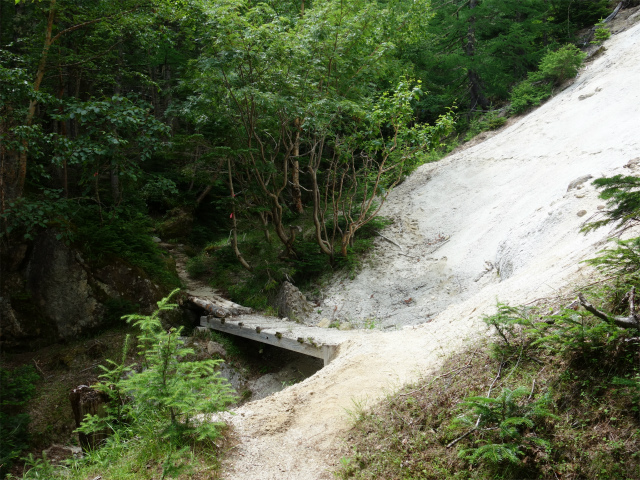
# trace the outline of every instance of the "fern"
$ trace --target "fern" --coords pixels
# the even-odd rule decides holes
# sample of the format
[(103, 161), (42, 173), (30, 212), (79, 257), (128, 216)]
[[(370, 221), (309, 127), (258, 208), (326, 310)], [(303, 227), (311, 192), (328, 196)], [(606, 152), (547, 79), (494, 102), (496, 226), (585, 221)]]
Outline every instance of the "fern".
[(465, 412), (454, 421), (454, 425), (467, 427), (471, 426), (476, 438), (475, 446), (461, 449), (458, 453), (460, 457), (472, 463), (486, 463), (492, 466), (497, 466), (504, 463), (518, 464), (525, 450), (532, 447), (549, 448), (549, 443), (543, 439), (536, 437), (534, 433), (536, 423), (555, 417), (549, 409), (551, 397), (547, 394), (534, 401), (529, 401), (527, 388), (520, 387), (513, 390), (504, 388), (499, 396), (495, 398), (479, 396), (470, 397), (459, 404), (466, 408)]

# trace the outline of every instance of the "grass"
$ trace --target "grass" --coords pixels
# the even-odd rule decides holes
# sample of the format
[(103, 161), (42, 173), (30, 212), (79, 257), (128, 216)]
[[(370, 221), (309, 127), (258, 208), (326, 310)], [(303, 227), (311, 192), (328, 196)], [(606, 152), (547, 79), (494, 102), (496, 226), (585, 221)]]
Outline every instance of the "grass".
[[(451, 357), (434, 377), (406, 386), (369, 410), (359, 410), (349, 435), (345, 439), (345, 454), (335, 474), (340, 479), (486, 479), (556, 478), (569, 479), (596, 478), (629, 479), (640, 478), (640, 397), (637, 382), (621, 382), (619, 378), (634, 379), (640, 371), (640, 341), (628, 332), (610, 341), (591, 336), (578, 348), (545, 342), (535, 345), (531, 336), (521, 326), (514, 328), (509, 336), (512, 348), (507, 348), (503, 341), (486, 342)], [(521, 413), (510, 413), (519, 429), (513, 432), (516, 444), (505, 435), (505, 418), (488, 419), (487, 409), (480, 420), (471, 405), (486, 403), (518, 388), (522, 391), (512, 406)], [(542, 398), (547, 398), (548, 415), (527, 415)], [(515, 462), (506, 457), (489, 455), (510, 448), (515, 452)], [(531, 418), (519, 424), (516, 418)]]

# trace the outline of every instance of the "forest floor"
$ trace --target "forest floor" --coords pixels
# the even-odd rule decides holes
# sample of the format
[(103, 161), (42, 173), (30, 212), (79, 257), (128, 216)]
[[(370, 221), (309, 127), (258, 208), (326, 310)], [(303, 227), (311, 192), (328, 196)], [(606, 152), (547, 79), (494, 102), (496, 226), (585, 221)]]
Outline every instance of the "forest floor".
[(613, 27), (613, 36), (605, 44), (606, 51), (587, 64), (575, 81), (537, 110), (511, 122), (495, 135), (435, 163), (423, 166), (393, 192), (381, 213), (395, 221), (382, 234), (357, 277), (337, 279), (325, 289), (322, 310), (312, 321), (327, 317), (356, 321), (373, 320), (379, 331), (358, 337), (342, 346), (336, 359), (310, 378), (262, 400), (244, 404), (228, 416), (238, 441), (227, 455), (221, 476), (226, 479), (259, 480), (279, 479), (314, 480), (332, 478), (332, 471), (348, 447), (341, 440), (350, 426), (349, 412), (365, 408), (402, 384), (431, 376), (447, 357), (487, 333), (481, 316), (495, 312), (496, 300), (513, 304), (532, 304), (543, 299), (553, 303), (574, 297), (577, 286), (592, 282), (592, 270), (581, 262), (604, 247), (609, 231), (603, 228), (586, 235), (580, 232), (581, 225), (596, 218), (604, 204), (591, 184), (592, 179), (618, 174), (640, 174), (640, 90), (636, 84), (640, 74), (640, 25), (631, 26), (639, 16), (636, 9), (627, 12)]

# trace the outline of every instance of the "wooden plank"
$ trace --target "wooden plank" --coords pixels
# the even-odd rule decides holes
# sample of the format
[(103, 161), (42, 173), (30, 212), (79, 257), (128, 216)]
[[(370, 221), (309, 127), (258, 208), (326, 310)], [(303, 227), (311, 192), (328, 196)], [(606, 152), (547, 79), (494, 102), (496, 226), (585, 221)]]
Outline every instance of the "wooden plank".
[(314, 344), (309, 343), (309, 340), (302, 337), (294, 339), (286, 337), (286, 332), (270, 327), (265, 328), (244, 326), (241, 322), (232, 322), (227, 319), (223, 319), (203, 316), (201, 319), (201, 326), (210, 328), (227, 333), (293, 351), (310, 356), (323, 359), (325, 366), (333, 359), (337, 350), (337, 345), (328, 345), (316, 344), (314, 339)]

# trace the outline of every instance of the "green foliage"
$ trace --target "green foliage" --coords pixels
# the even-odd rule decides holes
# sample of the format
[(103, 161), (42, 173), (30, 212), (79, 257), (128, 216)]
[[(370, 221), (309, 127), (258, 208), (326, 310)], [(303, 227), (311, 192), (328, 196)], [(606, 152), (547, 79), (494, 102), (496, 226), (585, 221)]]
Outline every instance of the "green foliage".
[(550, 410), (551, 397), (546, 395), (532, 401), (527, 388), (521, 387), (514, 389), (504, 388), (499, 396), (495, 398), (476, 396), (465, 399), (460, 406), (466, 410), (452, 423), (455, 425), (473, 428), (474, 447), (460, 449), (459, 455), (471, 463), (485, 463), (494, 468), (506, 464), (520, 464), (525, 450), (539, 449), (543, 452), (549, 448), (549, 442), (535, 435), (536, 425), (555, 417)]
[(534, 318), (538, 312), (535, 308), (525, 307), (514, 307), (501, 303), (497, 303), (497, 312), (492, 315), (486, 316), (482, 319), (486, 324), (494, 328), (504, 343), (493, 345), (500, 355), (508, 354), (512, 354), (516, 351), (520, 350), (529, 343), (529, 335), (533, 332), (537, 332)]
[(591, 42), (592, 44), (599, 45), (603, 43), (603, 42), (611, 37), (611, 32), (603, 21), (602, 18), (595, 26), (594, 38)]
[(104, 263), (115, 258), (121, 258), (132, 265), (142, 268), (156, 281), (166, 287), (174, 287), (180, 284), (179, 279), (167, 267), (163, 252), (151, 239), (151, 233), (152, 225), (150, 219), (135, 208), (125, 205), (113, 209), (106, 218), (97, 206), (88, 205), (74, 212), (72, 220), (76, 227), (72, 238), (83, 250), (91, 260)]
[(500, 115), (498, 111), (494, 110), (489, 110), (491, 111), (478, 116), (474, 116), (470, 123), (469, 129), (465, 137), (465, 140), (470, 140), (478, 134), (483, 132), (497, 129), (501, 127), (506, 123), (507, 119), (506, 117)]
[[(141, 358), (140, 372), (124, 366), (125, 353), (120, 363), (111, 362), (111, 368), (106, 368), (102, 377), (106, 380), (97, 387), (112, 397), (111, 415), (104, 417), (90, 416), (81, 429), (86, 433), (100, 431), (109, 426), (124, 419), (156, 436), (178, 444), (184, 444), (187, 440), (198, 441), (215, 439), (219, 435), (220, 423), (198, 420), (196, 416), (223, 410), (226, 405), (234, 400), (228, 382), (215, 371), (220, 360), (210, 360), (195, 362), (184, 361), (186, 356), (194, 353), (193, 349), (184, 347), (184, 340), (180, 338), (181, 329), (171, 329), (166, 333), (160, 321), (161, 312), (176, 308), (177, 304), (168, 303), (177, 290), (158, 303), (158, 308), (151, 316), (132, 314), (124, 317), (127, 321), (140, 329), (138, 350)], [(124, 402), (125, 397), (131, 397), (132, 401)]]
[(615, 239), (611, 240), (615, 243), (616, 248), (608, 248), (600, 251), (598, 256), (592, 259), (587, 260), (586, 263), (596, 266), (602, 272), (609, 275), (616, 275), (622, 277), (636, 274), (640, 269), (640, 236), (626, 240)]
[(579, 48), (572, 44), (568, 44), (560, 48), (556, 51), (548, 52), (542, 59), (539, 65), (539, 73), (547, 80), (552, 81), (555, 85), (559, 85), (568, 79), (576, 76), (586, 57), (586, 53), (581, 52)]
[(56, 230), (58, 239), (64, 239), (68, 241), (72, 236), (70, 221), (70, 205), (67, 199), (62, 198), (60, 191), (44, 189), (40, 197), (21, 197), (7, 203), (6, 208), (0, 215), (0, 220), (4, 226), (0, 233), (0, 237), (12, 235), (20, 236), (25, 240), (33, 240), (37, 234), (47, 228), (52, 228)]
[[(56, 121), (66, 122), (73, 120), (78, 124), (81, 134), (74, 138), (64, 135), (54, 136), (54, 155), (52, 162), (56, 165), (78, 166), (82, 172), (78, 184), (83, 187), (83, 195), (87, 195), (93, 190), (97, 190), (100, 175), (107, 172), (123, 181), (136, 182), (142, 174), (140, 162), (149, 159), (152, 154), (162, 147), (162, 136), (168, 133), (168, 126), (151, 116), (148, 108), (124, 97), (115, 95), (108, 99), (83, 102), (68, 102), (63, 108), (63, 114), (51, 115)], [(111, 199), (114, 204), (120, 203), (120, 191)], [(158, 181), (149, 183), (149, 189), (157, 189)], [(164, 180), (162, 187), (170, 189), (170, 185)]]
[(534, 106), (538, 106), (543, 101), (551, 96), (553, 85), (559, 85), (566, 80), (576, 76), (587, 55), (582, 52), (574, 45), (569, 44), (555, 51), (548, 52), (539, 63), (539, 70), (528, 74), (527, 78), (513, 88), (510, 98), (510, 110), (514, 113), (521, 113)]
[(514, 87), (511, 93), (510, 102), (510, 109), (512, 113), (517, 114), (521, 113), (532, 107), (538, 106), (545, 100), (551, 96), (552, 89), (549, 83), (540, 81), (536, 82), (529, 79), (523, 81)]
[(607, 208), (603, 213), (605, 219), (590, 223), (585, 226), (583, 230), (587, 231), (601, 227), (610, 223), (615, 223), (616, 228), (621, 229), (627, 226), (635, 225), (640, 217), (640, 177), (617, 175), (612, 177), (604, 177), (594, 180), (593, 184), (600, 190), (599, 198), (607, 201)]
[[(24, 463), (24, 470), (21, 480), (47, 480), (56, 478), (56, 469), (48, 459), (46, 453), (42, 452), (42, 458), (37, 458), (31, 453), (26, 457), (22, 459)], [(7, 475), (7, 479), (17, 478), (12, 475)]]
[(118, 361), (109, 360), (107, 366), (102, 366), (101, 381), (93, 387), (109, 398), (103, 416), (87, 415), (79, 430), (87, 434), (109, 432), (101, 448), (88, 453), (84, 460), (78, 461), (72, 466), (69, 478), (84, 478), (91, 472), (99, 471), (128, 478), (133, 465), (158, 464), (164, 479), (189, 471), (191, 462), (199, 462), (197, 455), (204, 455), (220, 435), (222, 424), (211, 420), (208, 415), (222, 410), (235, 399), (228, 383), (216, 370), (221, 360), (186, 361), (186, 357), (195, 354), (191, 348), (185, 348), (180, 329), (164, 330), (160, 320), (162, 312), (176, 308), (170, 301), (176, 290), (158, 303), (158, 309), (150, 315), (125, 315), (125, 319), (139, 329), (138, 344), (139, 365), (127, 365), (128, 337), (123, 348), (122, 358)]
[(0, 366), (0, 478), (3, 478), (22, 451), (27, 448), (29, 444), (28, 425), (30, 420), (29, 414), (23, 412), (25, 405), (35, 393), (36, 383), (40, 378), (31, 364), (10, 370)]

